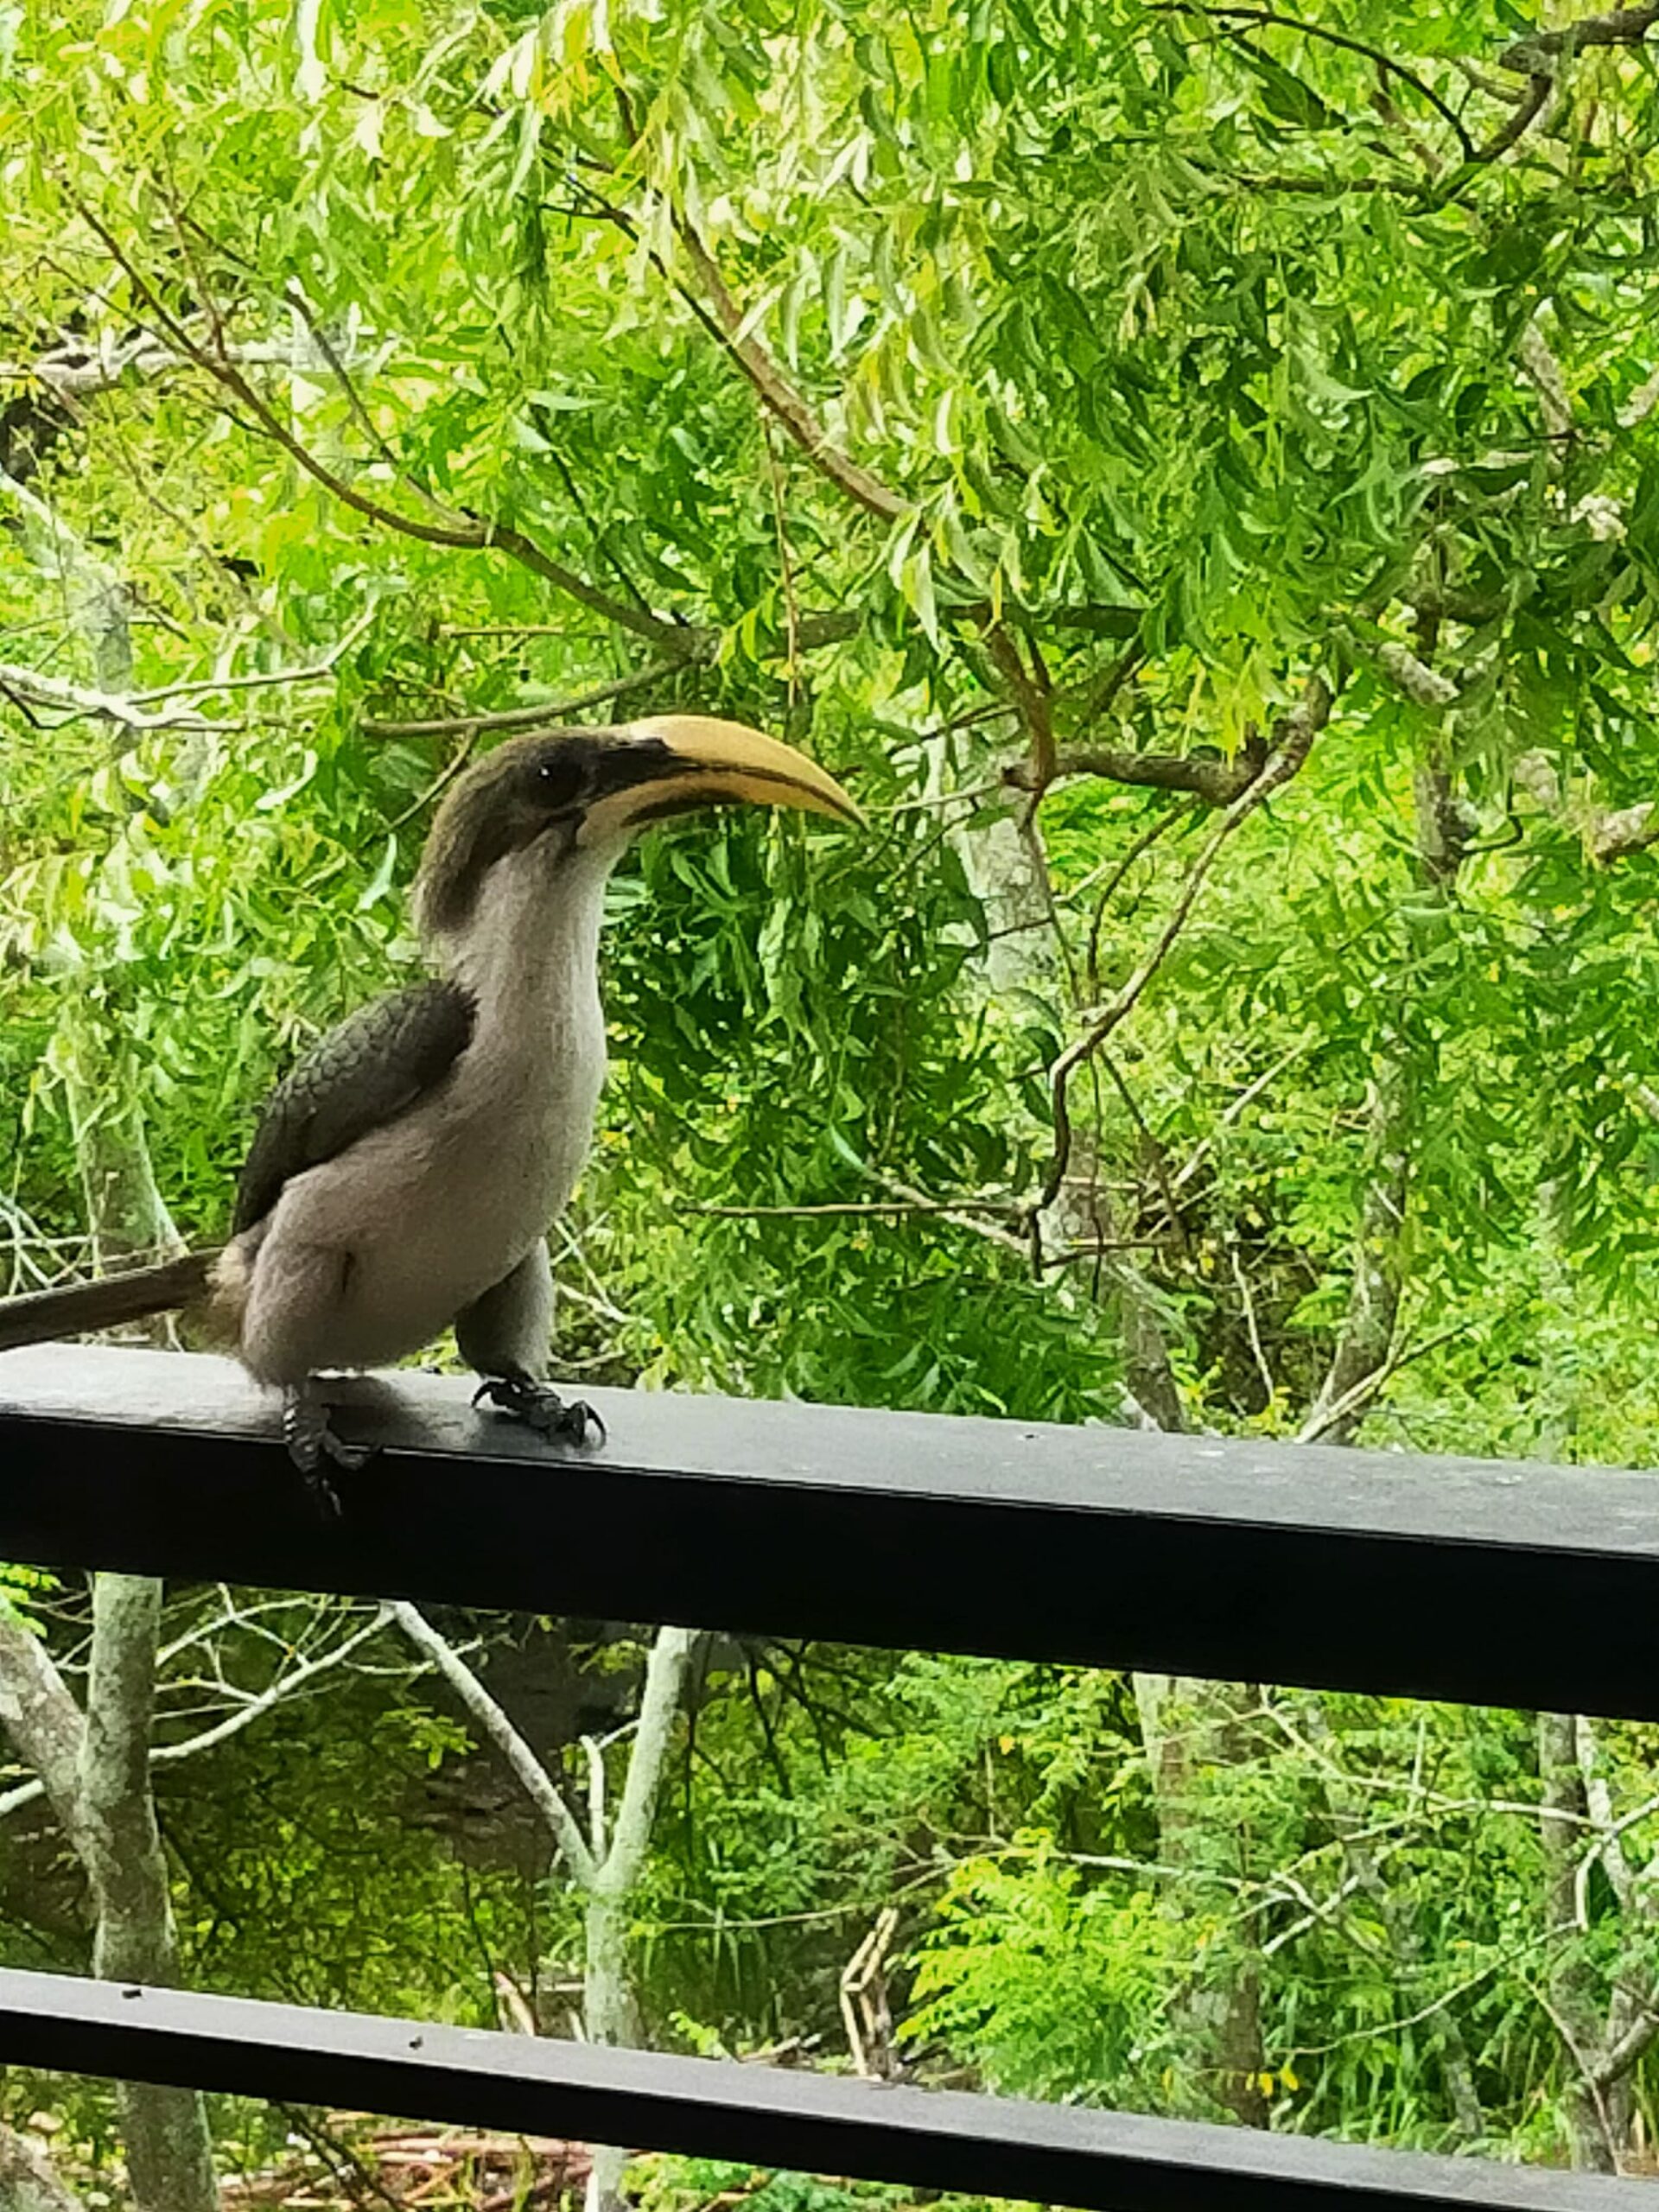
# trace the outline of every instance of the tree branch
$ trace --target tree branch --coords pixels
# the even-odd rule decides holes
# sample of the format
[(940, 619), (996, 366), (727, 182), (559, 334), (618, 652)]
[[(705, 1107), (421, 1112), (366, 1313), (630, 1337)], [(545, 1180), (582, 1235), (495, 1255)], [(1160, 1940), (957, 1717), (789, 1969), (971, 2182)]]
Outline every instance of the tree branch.
[(1534, 31), (1510, 44), (1497, 58), (1499, 66), (1515, 73), (1532, 74), (1557, 58), (1568, 58), (1584, 48), (1640, 44), (1659, 19), (1659, 4), (1650, 3), (1589, 16), (1560, 28)]
[(1478, 151), (1476, 159), (1482, 163), (1495, 162), (1511, 149), (1530, 130), (1545, 110), (1555, 85), (1554, 76), (1543, 71), (1532, 74), (1526, 94), (1502, 125)]
[(1281, 719), (1276, 729), (1274, 750), (1258, 776), (1230, 804), (1198, 855), (1173, 911), (1150, 951), (1112, 1002), (1083, 1035), (1058, 1057), (1050, 1071), (1051, 1103), (1055, 1141), (1053, 1156), (1032, 1218), (1052, 1206), (1063, 1186), (1071, 1154), (1072, 1134), (1068, 1102), (1069, 1082), (1077, 1067), (1090, 1058), (1133, 1011), (1179, 938), (1220, 849), (1242, 823), (1301, 769), (1315, 739), (1328, 720), (1334, 696), (1321, 675), (1309, 677), (1301, 702)]
[(596, 1874), (598, 1885), (612, 1898), (625, 1898), (637, 1885), (649, 1844), (671, 1730), (681, 1705), (687, 1675), (703, 1631), (664, 1625), (653, 1642), (648, 1661), (638, 1723), (630, 1751), (626, 1781), (611, 1832), (610, 1846)]
[[(153, 1745), (149, 1760), (150, 1770), (190, 1758), (232, 1738), (295, 1694), (309, 1681), (344, 1662), (358, 1647), (382, 1630), (391, 1616), (384, 1607), (373, 1619), (350, 1637), (320, 1657), (302, 1661), (216, 1724), (180, 1742)], [(0, 1820), (47, 1795), (42, 1780), (20, 1784), (0, 1797)]]
[(1222, 3), (1201, 4), (1201, 0), (1165, 0), (1154, 12), (1198, 15), (1218, 22), (1236, 22), (1266, 28), (1282, 28), (1325, 42), (1370, 60), (1385, 77), (1391, 76), (1409, 86), (1443, 118), (1458, 137), (1465, 160), (1475, 159), (1476, 148), (1460, 118), (1448, 103), (1420, 75), (1388, 52), (1330, 27), (1263, 8)]
[[(1077, 776), (1095, 776), (1129, 785), (1196, 795), (1210, 806), (1229, 805), (1250, 786), (1267, 763), (1268, 747), (1258, 734), (1253, 733), (1233, 757), (1146, 753), (1127, 747), (1102, 747), (1065, 751), (1055, 758), (1050, 782)], [(1006, 772), (1005, 780), (1021, 788), (1033, 788), (1035, 773), (1020, 765)]]
[(401, 1599), (390, 1607), (391, 1618), (435, 1668), (503, 1757), (548, 1828), (574, 1882), (591, 1895), (598, 1878), (599, 1863), (562, 1794), (533, 1751), (465, 1660), (411, 1602)]
[(403, 721), (366, 720), (359, 726), (366, 736), (385, 740), (453, 734), (468, 736), (483, 731), (559, 726), (569, 717), (655, 685), (676, 672), (678, 664), (666, 661), (565, 699), (465, 715)]
[(702, 285), (728, 349), (766, 404), (816, 469), (853, 502), (883, 521), (893, 522), (911, 512), (912, 503), (902, 498), (833, 443), (805, 398), (791, 384), (759, 339), (743, 328), (745, 316), (727, 286), (714, 257), (690, 220), (676, 211), (676, 231)]
[(648, 639), (679, 658), (690, 657), (688, 628), (614, 599), (554, 559), (515, 524), (466, 512), (451, 515), (438, 508), (442, 519), (426, 522), (387, 505), (361, 492), (306, 446), (269, 405), (223, 343), (204, 346), (178, 321), (107, 226), (85, 202), (74, 201), (75, 209), (104, 245), (174, 346), (232, 396), (252, 419), (253, 428), (287, 454), (301, 469), (346, 507), (376, 524), (426, 544), (466, 550), (500, 550), (522, 566), (611, 623)]
[(23, 702), (65, 714), (69, 719), (87, 718), (106, 721), (140, 734), (174, 729), (205, 734), (226, 727), (191, 711), (151, 713), (135, 704), (131, 696), (95, 690), (16, 664), (0, 663), (0, 686), (20, 706)]
[(29, 1632), (16, 1619), (0, 1611), (0, 1722), (21, 1756), (34, 1768), (60, 1828), (79, 1853), (86, 1834), (79, 1773), (84, 1725), (81, 1713), (42, 1640)]

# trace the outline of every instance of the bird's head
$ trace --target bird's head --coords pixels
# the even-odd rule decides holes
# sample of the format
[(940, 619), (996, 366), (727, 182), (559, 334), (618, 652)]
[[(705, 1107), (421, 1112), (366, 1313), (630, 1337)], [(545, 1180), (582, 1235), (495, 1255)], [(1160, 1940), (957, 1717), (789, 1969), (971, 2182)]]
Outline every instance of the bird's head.
[(856, 826), (864, 820), (855, 803), (827, 772), (792, 747), (736, 721), (690, 715), (668, 715), (614, 727), (544, 731), (507, 740), (459, 778), (439, 810), (426, 845), (416, 882), (417, 909), (423, 929), (444, 936), (465, 927), (493, 868), (508, 857), (533, 851), (552, 870), (585, 855), (607, 867), (643, 826), (672, 815), (735, 801), (815, 811)]

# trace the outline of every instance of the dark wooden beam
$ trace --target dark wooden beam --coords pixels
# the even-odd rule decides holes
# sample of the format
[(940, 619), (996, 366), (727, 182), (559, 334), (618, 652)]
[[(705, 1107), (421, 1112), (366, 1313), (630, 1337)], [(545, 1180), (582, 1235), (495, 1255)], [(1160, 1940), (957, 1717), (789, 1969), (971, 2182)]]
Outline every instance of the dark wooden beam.
[(1473, 1461), (669, 1395), (597, 1393), (610, 1441), (587, 1452), (550, 1448), (470, 1404), (467, 1381), (414, 1373), (340, 1385), (342, 1430), (382, 1447), (362, 1473), (343, 1478), (344, 1518), (325, 1525), (276, 1442), (273, 1407), (228, 1362), (74, 1345), (0, 1354), (0, 1559), (58, 1567), (105, 1568), (851, 1641), (1659, 1719), (1659, 1481), (1645, 1474)]
[(1295, 2136), (906, 2088), (797, 2072), (10, 1971), (0, 1973), (0, 2061), (549, 2136), (674, 2150), (769, 2168), (877, 2179), (1096, 2212), (1621, 2212), (1637, 2183), (1537, 2169), (1352, 2147)]

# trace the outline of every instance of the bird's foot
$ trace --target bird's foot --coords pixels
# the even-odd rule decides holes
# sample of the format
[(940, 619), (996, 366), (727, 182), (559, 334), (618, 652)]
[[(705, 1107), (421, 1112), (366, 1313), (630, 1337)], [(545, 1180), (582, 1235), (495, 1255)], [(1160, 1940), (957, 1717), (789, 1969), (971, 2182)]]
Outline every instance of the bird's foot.
[(606, 1441), (606, 1426), (596, 1410), (582, 1400), (565, 1401), (550, 1387), (520, 1373), (486, 1377), (480, 1385), (472, 1402), (475, 1407), (486, 1399), (499, 1413), (524, 1423), (539, 1435), (584, 1446), (592, 1431), (597, 1442)]
[(285, 1396), (283, 1416), (283, 1436), (290, 1459), (303, 1478), (324, 1520), (340, 1519), (342, 1509), (340, 1496), (325, 1462), (348, 1472), (359, 1471), (373, 1455), (373, 1446), (351, 1444), (335, 1433), (328, 1408), (307, 1393), (296, 1391)]

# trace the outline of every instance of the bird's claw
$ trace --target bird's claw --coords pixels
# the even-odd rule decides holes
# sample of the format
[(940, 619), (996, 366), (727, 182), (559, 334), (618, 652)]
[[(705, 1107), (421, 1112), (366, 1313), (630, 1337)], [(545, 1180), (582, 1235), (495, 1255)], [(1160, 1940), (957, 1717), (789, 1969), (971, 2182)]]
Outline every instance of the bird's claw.
[(283, 1434), (289, 1458), (302, 1476), (322, 1517), (330, 1521), (340, 1519), (342, 1510), (340, 1496), (325, 1462), (346, 1472), (356, 1472), (374, 1456), (374, 1446), (348, 1443), (334, 1430), (327, 1408), (308, 1400), (291, 1397), (283, 1408)]
[(607, 1439), (606, 1427), (597, 1410), (581, 1400), (564, 1401), (551, 1387), (524, 1376), (493, 1376), (481, 1382), (472, 1400), (474, 1408), (487, 1400), (497, 1412), (522, 1422), (537, 1434), (580, 1446), (588, 1443), (590, 1430), (601, 1445)]

